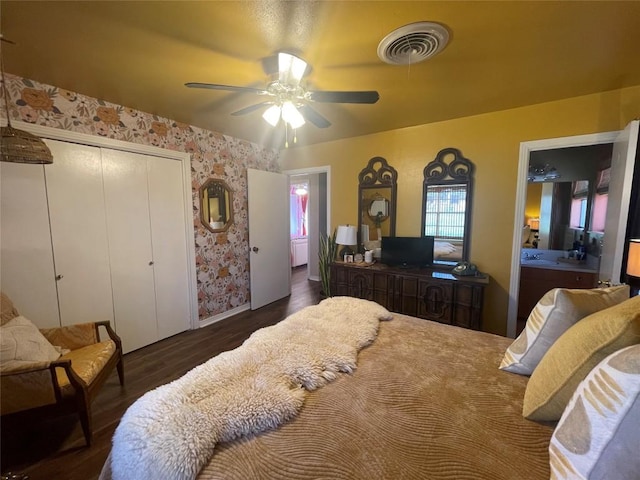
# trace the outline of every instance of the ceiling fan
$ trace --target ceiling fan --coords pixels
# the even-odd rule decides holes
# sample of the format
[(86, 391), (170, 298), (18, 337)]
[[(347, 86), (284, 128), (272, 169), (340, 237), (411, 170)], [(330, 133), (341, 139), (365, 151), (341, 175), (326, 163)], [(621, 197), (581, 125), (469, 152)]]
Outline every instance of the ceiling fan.
[(340, 103), (373, 104), (378, 101), (379, 95), (377, 91), (327, 91), (307, 90), (301, 81), (310, 70), (310, 66), (303, 59), (291, 54), (282, 52), (277, 54), (278, 64), (277, 77), (268, 84), (265, 89), (217, 84), (189, 82), (184, 85), (190, 88), (200, 88), (251, 93), (268, 97), (266, 101), (251, 105), (230, 114), (235, 116), (244, 115), (268, 106), (262, 117), (274, 127), (281, 121), (293, 129), (303, 126), (306, 120), (320, 128), (327, 128), (332, 124), (323, 116), (309, 105), (314, 102), (323, 103)]

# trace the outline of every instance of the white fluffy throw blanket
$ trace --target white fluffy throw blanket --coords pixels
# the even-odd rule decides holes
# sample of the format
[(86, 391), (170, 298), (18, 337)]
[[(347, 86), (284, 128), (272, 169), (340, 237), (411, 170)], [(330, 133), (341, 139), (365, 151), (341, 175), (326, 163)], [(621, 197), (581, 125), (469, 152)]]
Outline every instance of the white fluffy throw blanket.
[(113, 480), (164, 479), (194, 479), (213, 453), (216, 443), (274, 428), (296, 415), (303, 403), (307, 390), (313, 390), (336, 378), (338, 372), (352, 372), (356, 367), (357, 352), (376, 338), (379, 321), (393, 318), (387, 310), (374, 302), (346, 297), (333, 297), (293, 314), (276, 325), (258, 330), (238, 348), (221, 354), (195, 368), (177, 380), (149, 392), (136, 401), (125, 413), (114, 435), (111, 455)]

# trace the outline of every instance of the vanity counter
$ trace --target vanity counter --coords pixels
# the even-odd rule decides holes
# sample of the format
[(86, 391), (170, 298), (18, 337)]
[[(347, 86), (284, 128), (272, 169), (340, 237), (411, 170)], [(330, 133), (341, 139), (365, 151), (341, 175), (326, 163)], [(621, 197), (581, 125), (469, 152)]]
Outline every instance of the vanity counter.
[(558, 270), (568, 272), (590, 273), (597, 274), (598, 270), (597, 263), (597, 258), (590, 256), (583, 262), (578, 262), (568, 258), (564, 258), (566, 252), (559, 250), (548, 250), (530, 249), (522, 249), (520, 265), (523, 267), (539, 269)]
[(570, 272), (592, 273), (595, 274), (599, 271), (595, 268), (587, 263), (567, 263), (543, 259), (533, 259), (531, 260), (521, 259), (521, 267), (530, 268), (541, 269), (558, 270)]

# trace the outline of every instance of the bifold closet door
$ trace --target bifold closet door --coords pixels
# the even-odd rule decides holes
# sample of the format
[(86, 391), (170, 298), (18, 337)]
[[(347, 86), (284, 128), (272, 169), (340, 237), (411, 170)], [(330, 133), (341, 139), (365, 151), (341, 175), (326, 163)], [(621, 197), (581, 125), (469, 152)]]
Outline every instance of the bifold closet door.
[(61, 325), (106, 320), (113, 322), (113, 311), (103, 187), (100, 149), (83, 145), (47, 140), (47, 144), (53, 153), (54, 163), (45, 167), (45, 173), (51, 232)]
[(114, 310), (116, 331), (122, 339), (124, 352), (129, 352), (159, 340), (156, 318), (156, 297), (154, 283), (154, 262), (152, 248), (148, 193), (147, 158), (143, 155), (102, 148), (104, 189), (109, 245)]
[[(157, 317), (159, 338), (162, 339), (186, 330), (190, 328), (189, 277), (187, 239), (187, 225), (192, 233), (192, 219), (185, 219), (185, 212), (183, 186), (183, 172), (181, 162), (164, 158), (148, 157), (149, 198), (156, 295)], [(193, 233), (189, 241), (193, 241)]]
[(52, 166), (33, 165), (1, 162), (0, 167), (0, 248), (0, 289), (9, 296), (20, 313), (41, 328), (51, 328), (60, 326), (53, 259), (45, 185), (44, 169)]

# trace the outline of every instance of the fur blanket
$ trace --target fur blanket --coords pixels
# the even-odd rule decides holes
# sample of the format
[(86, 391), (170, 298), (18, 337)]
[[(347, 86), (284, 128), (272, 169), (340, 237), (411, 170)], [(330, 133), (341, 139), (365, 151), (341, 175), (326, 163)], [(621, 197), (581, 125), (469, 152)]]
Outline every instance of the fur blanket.
[(356, 367), (356, 358), (359, 350), (373, 341), (377, 335), (379, 320), (389, 320), (393, 317), (386, 309), (373, 302), (347, 297), (333, 297), (293, 314), (276, 325), (258, 330), (237, 349), (223, 353), (195, 368), (177, 380), (149, 392), (136, 401), (125, 413), (114, 435), (111, 456), (111, 469), (114, 480), (151, 479), (193, 479), (210, 458), (216, 444), (276, 427), (295, 416), (302, 406), (307, 391), (315, 389), (336, 378), (339, 372), (352, 372)]

